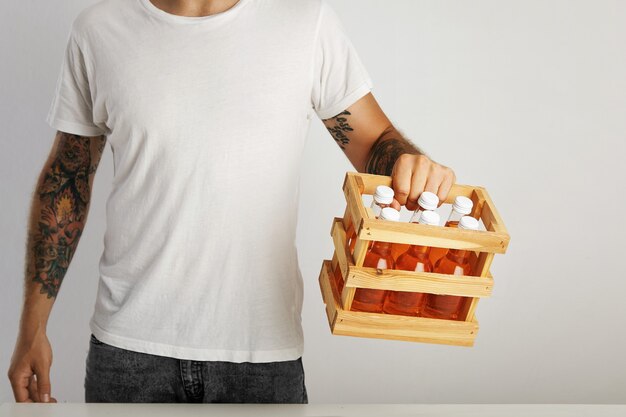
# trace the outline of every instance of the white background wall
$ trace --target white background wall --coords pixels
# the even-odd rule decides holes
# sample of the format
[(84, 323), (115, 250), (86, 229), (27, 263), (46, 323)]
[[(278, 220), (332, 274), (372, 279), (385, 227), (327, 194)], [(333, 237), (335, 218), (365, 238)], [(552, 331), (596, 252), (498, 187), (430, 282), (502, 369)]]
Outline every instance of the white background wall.
[[(480, 301), (477, 313), (481, 328), (474, 348), (466, 348), (330, 335), (317, 280), (321, 262), (333, 255), (329, 231), (332, 217), (343, 215), (342, 179), (352, 168), (319, 121), (313, 122), (303, 164), (298, 240), (301, 268), (306, 282), (303, 321), (306, 343), (303, 360), (311, 403), (361, 403), (626, 403), (625, 266), (624, 247), (626, 199), (624, 195), (626, 111), (626, 2), (602, 0), (574, 1), (491, 1), (329, 0), (342, 20), (375, 83), (373, 93), (396, 126), (437, 161), (454, 168), (460, 183), (485, 186), (498, 206), (512, 237), (507, 255), (496, 255), (492, 269), (495, 280), (494, 297)], [(2, 290), (0, 294), (0, 402), (14, 399), (6, 375), (17, 332), (23, 276), (24, 246), (30, 195), (55, 133), (44, 121), (60, 66), (64, 44), (72, 18), (91, 1), (67, 0), (62, 2), (6, 1), (0, 2), (0, 116), (2, 144), (0, 167)], [(105, 222), (104, 205), (112, 180), (112, 159), (108, 146), (95, 181), (90, 217), (50, 319), (48, 331), (53, 348), (52, 393), (60, 401), (83, 402), (84, 367), (89, 333), (87, 325), (94, 303)]]

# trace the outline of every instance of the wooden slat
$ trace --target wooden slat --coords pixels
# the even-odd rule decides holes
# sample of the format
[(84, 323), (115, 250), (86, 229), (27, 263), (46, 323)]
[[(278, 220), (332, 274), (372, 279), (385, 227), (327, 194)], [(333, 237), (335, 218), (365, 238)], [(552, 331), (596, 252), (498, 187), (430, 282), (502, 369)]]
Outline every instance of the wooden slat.
[(356, 176), (347, 174), (344, 181), (343, 189), (350, 214), (351, 214), (353, 226), (356, 232), (359, 233), (362, 226), (362, 222), (364, 218), (367, 218), (367, 214), (364, 207), (361, 195), (361, 188), (358, 184), (363, 182)]
[(337, 254), (336, 256), (336, 251), (333, 251), (333, 256), (331, 262), (331, 266), (332, 270), (335, 270), (336, 268), (340, 268), (338, 261)]
[[(362, 194), (366, 194), (370, 195), (374, 194), (377, 186), (382, 185), (392, 187), (392, 178), (388, 176), (377, 175), (351, 172), (347, 175), (353, 175), (362, 179), (364, 186)], [(454, 202), (454, 198), (459, 195), (469, 197), (471, 196), (474, 187), (466, 185), (454, 184), (451, 189), (444, 203), (450, 204)]]
[(377, 186), (382, 185), (390, 187), (392, 186), (392, 178), (388, 176), (377, 175), (361, 173), (349, 172), (347, 175), (360, 177), (364, 186), (362, 194), (373, 195)]
[(350, 212), (350, 208), (347, 204), (346, 207), (342, 221), (344, 230), (348, 231), (350, 227), (352, 224), (352, 217)]
[(488, 222), (492, 231), (506, 235), (507, 237), (505, 248), (508, 244), (508, 232), (505, 226), (504, 222), (491, 198), (488, 193), (486, 189), (482, 187), (476, 187), (476, 191), (480, 198), (485, 200), (485, 202), (482, 213), (482, 216), (487, 218), (488, 220), (486, 223), (484, 218), (483, 222), (486, 226)]
[[(335, 248), (334, 255), (337, 259), (337, 265), (340, 269), (343, 278), (347, 277), (349, 273), (349, 267), (354, 265), (351, 255), (347, 246), (345, 231), (342, 227), (341, 219), (337, 218), (333, 219), (332, 233), (334, 246)], [(340, 305), (349, 311), (356, 289), (353, 287), (346, 287), (345, 284), (341, 296)], [(355, 246), (355, 254), (357, 249)]]
[[(484, 212), (485, 219), (482, 222), (495, 232), (501, 234), (505, 241), (503, 244), (504, 250), (508, 244), (508, 233), (503, 221), (498, 212), (496, 207), (488, 193), (484, 187), (459, 184), (453, 184), (444, 203), (452, 204), (457, 196), (464, 196), (472, 199), (474, 206), (471, 216), (479, 218), (478, 214)], [(344, 181), (344, 193), (346, 188), (360, 189), (358, 194), (374, 194), (376, 186), (381, 185), (392, 186), (392, 177), (386, 176), (376, 175), (352, 172), (348, 172)], [(359, 187), (348, 186), (352, 182), (363, 185)], [(366, 218), (361, 212), (360, 218)], [(484, 209), (485, 205), (488, 208)]]
[(478, 325), (477, 321), (471, 322), (432, 319), (415, 317), (338, 310), (332, 333), (338, 335), (398, 340), (464, 346), (473, 346), (478, 330)]
[(349, 311), (351, 307), (354, 297), (356, 291), (356, 287), (349, 287), (344, 285), (341, 296), (341, 300), (340, 304), (342, 308)]
[(364, 219), (359, 235), (359, 239), (421, 245), (439, 247), (459, 249), (467, 249), (484, 252), (504, 253), (508, 239), (508, 234), (478, 230), (463, 230), (456, 228), (433, 226), (414, 223), (385, 221), (377, 219)]
[(453, 184), (446, 198), (443, 203), (450, 204), (454, 203), (454, 199), (458, 196), (462, 196), (466, 197), (471, 198), (472, 192), (473, 194), (474, 187), (469, 185)]
[(323, 300), (326, 305), (327, 318), (331, 329), (333, 328), (337, 314), (338, 308), (331, 286), (331, 277), (332, 271), (329, 260), (323, 260), (319, 278), (320, 287), (322, 294)]
[(357, 241), (354, 249), (353, 256), (353, 264), (357, 266), (362, 266), (368, 249), (368, 245), (369, 241), (361, 239), (357, 237)]
[(488, 276), (489, 272), (492, 262), (494, 258), (494, 253), (482, 252), (478, 254), (478, 257), (472, 273), (476, 276), (483, 277)]
[(333, 241), (335, 249), (335, 255), (337, 258), (338, 264), (341, 270), (342, 276), (345, 277), (348, 275), (348, 267), (351, 263), (351, 256), (349, 252), (349, 248), (347, 246), (347, 240), (346, 233), (342, 225), (341, 219), (334, 217), (332, 229), (332, 233)]
[(471, 194), (469, 198), (471, 199), (473, 203), (472, 210), (470, 214), (470, 216), (476, 218), (474, 219), (479, 219), (482, 212), (482, 208), (484, 204), (485, 201), (477, 194), (475, 189), (473, 189)]
[(331, 261), (324, 260), (319, 279), (323, 299), (326, 306), (326, 312), (329, 325), (333, 334), (361, 337), (368, 337), (418, 342), (465, 346), (472, 346), (478, 330), (478, 324), (476, 320), (469, 322), (431, 319), (427, 318), (402, 316), (346, 311), (342, 309), (337, 300), (338, 294), (333, 291)]
[(384, 270), (378, 275), (376, 268), (350, 266), (345, 286), (352, 287), (415, 292), (473, 297), (487, 297), (491, 295), (493, 284), (493, 278), (489, 273), (487, 277), (459, 276), (446, 274), (393, 270)]
[[(475, 273), (481, 277), (490, 276), (490, 268), (495, 255), (492, 253), (487, 253), (483, 252), (478, 255), (477, 263), (475, 269)], [(464, 307), (468, 312), (462, 311), (461, 313), (461, 317), (465, 316), (467, 321), (472, 321), (475, 317), (475, 311), (480, 298), (473, 298), (468, 301)]]

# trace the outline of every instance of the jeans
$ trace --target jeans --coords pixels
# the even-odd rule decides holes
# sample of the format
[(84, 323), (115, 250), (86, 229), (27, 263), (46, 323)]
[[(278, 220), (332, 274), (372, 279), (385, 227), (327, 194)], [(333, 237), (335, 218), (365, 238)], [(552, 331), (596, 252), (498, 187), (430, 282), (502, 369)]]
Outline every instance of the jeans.
[(184, 360), (121, 349), (98, 340), (92, 333), (86, 362), (85, 393), (85, 402), (115, 402), (128, 403), (132, 402), (187, 403), (296, 403), (307, 404), (308, 400), (301, 357), (295, 360), (264, 363)]

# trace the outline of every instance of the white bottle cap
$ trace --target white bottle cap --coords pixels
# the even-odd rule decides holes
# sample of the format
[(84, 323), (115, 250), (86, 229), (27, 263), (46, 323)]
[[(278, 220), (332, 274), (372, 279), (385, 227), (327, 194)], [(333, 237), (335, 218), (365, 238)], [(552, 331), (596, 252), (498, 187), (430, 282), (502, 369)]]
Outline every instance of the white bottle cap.
[(421, 193), (418, 202), (419, 206), (426, 210), (436, 210), (439, 203), (439, 199), (436, 194), (431, 192), (425, 191)]
[(399, 221), (400, 219), (400, 212), (397, 210), (391, 207), (383, 207), (381, 211), (379, 219), (391, 221)]
[(380, 204), (391, 204), (393, 200), (394, 194), (394, 190), (388, 186), (380, 185), (376, 187), (375, 193), (373, 197), (376, 202)]
[(453, 210), (460, 214), (466, 215), (470, 213), (473, 207), (473, 203), (471, 199), (467, 197), (463, 196), (457, 196), (454, 201), (453, 208)]
[(421, 213), (419, 221), (420, 224), (438, 226), (440, 221), (440, 215), (434, 211), (430, 210), (425, 210)]
[(478, 220), (470, 216), (462, 216), (458, 224), (458, 228), (462, 229), (473, 230), (478, 230), (479, 224)]

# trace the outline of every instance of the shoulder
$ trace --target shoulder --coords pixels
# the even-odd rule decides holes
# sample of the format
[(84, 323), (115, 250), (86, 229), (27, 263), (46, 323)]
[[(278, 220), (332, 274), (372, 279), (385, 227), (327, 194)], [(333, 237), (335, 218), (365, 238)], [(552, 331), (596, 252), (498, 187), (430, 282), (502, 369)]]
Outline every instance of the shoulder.
[(118, 18), (115, 14), (123, 10), (125, 5), (134, 0), (100, 0), (84, 8), (77, 14), (72, 22), (71, 30), (74, 35), (80, 38), (87, 38), (90, 32), (99, 27), (114, 19)]

